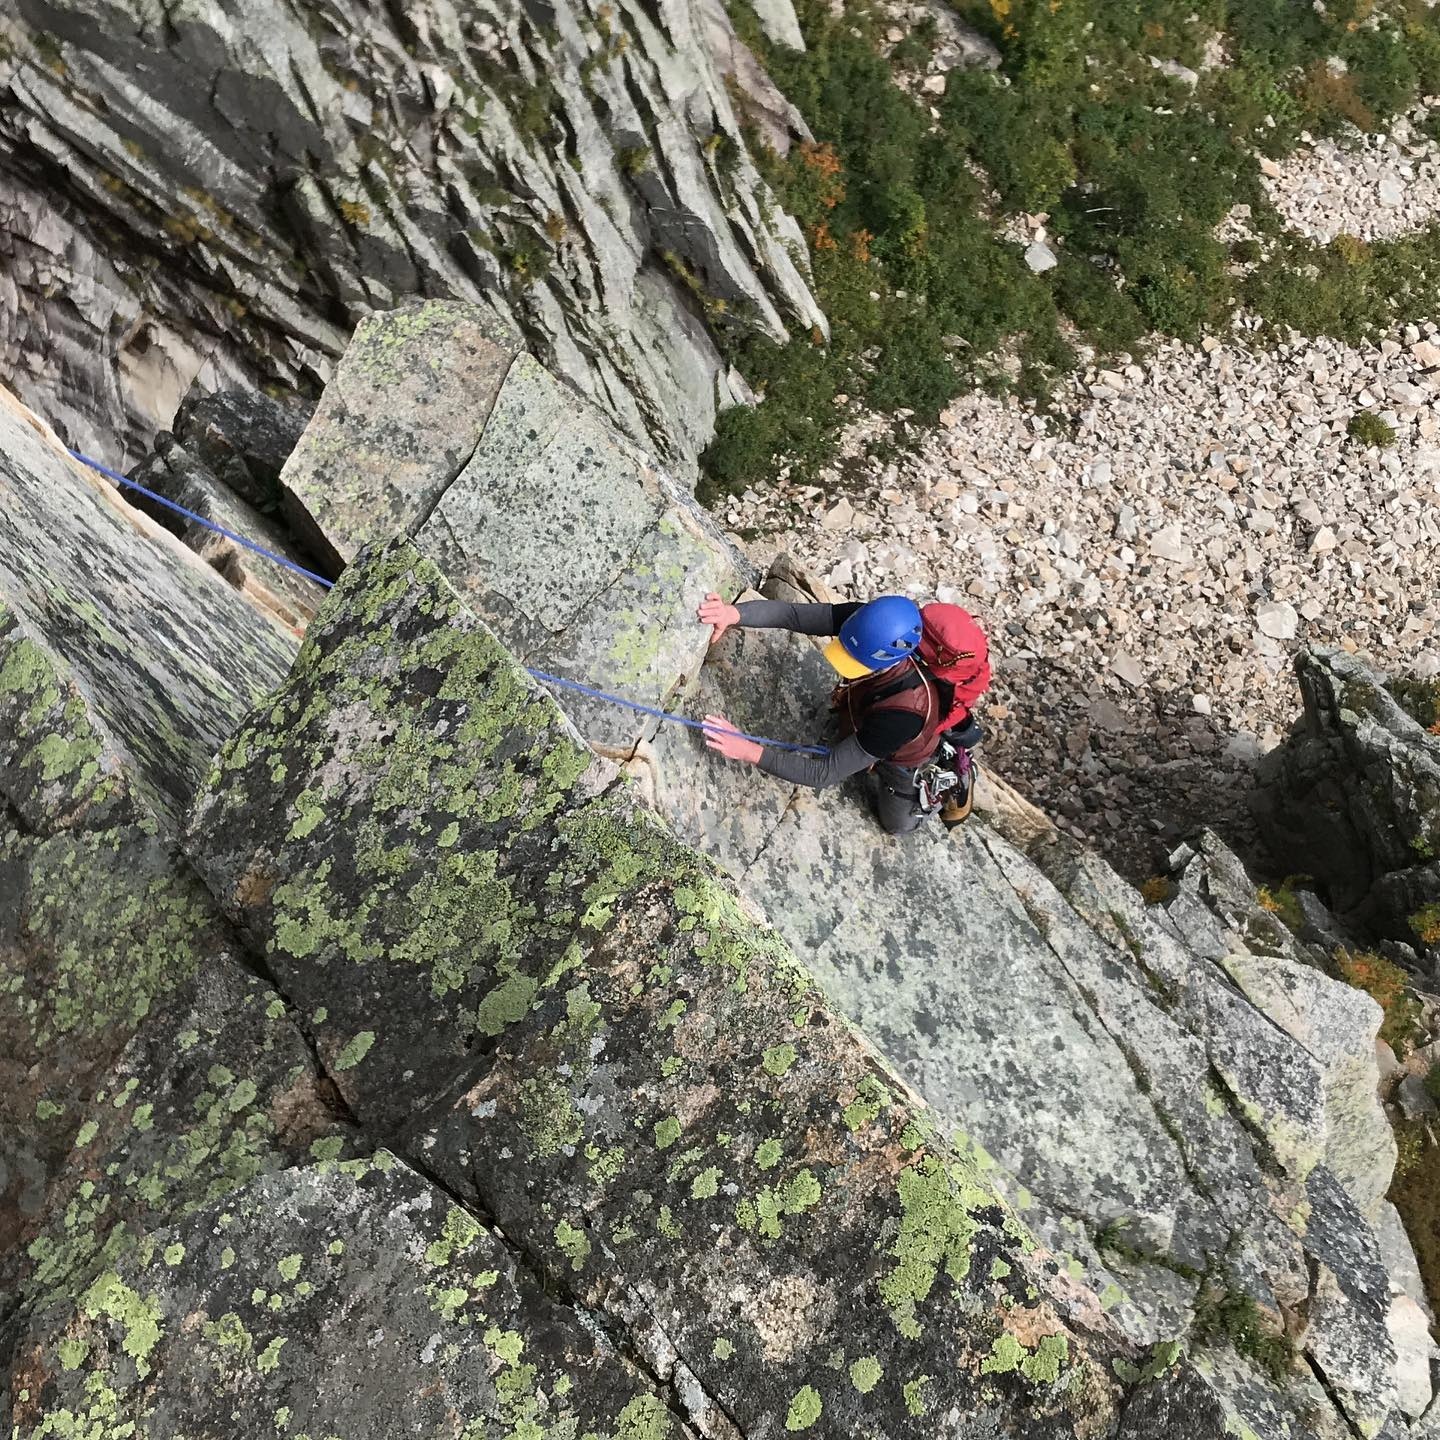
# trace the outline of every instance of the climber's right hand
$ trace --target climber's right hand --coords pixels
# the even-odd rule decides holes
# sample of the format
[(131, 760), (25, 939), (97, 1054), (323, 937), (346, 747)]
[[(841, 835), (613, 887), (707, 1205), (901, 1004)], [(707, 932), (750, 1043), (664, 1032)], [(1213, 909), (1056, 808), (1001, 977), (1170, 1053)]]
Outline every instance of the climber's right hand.
[(698, 609), (698, 618), (700, 622), (714, 627), (710, 640), (712, 645), (719, 641), (727, 629), (740, 624), (740, 616), (737, 607), (722, 600), (718, 594), (708, 593)]

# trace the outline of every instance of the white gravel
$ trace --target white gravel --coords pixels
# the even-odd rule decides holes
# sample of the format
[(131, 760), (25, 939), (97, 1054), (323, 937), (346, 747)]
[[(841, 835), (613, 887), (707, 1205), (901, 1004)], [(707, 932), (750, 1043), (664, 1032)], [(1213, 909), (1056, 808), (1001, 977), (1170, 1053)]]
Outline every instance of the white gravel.
[(1421, 228), (1440, 216), (1440, 147), (1423, 129), (1427, 117), (1440, 112), (1440, 100), (1428, 99), (1384, 134), (1367, 135), (1354, 131), (1342, 141), (1327, 139), (1309, 140), (1280, 162), (1261, 161), (1263, 180), (1271, 201), (1289, 228), (1324, 244), (1343, 233), (1368, 241), (1390, 238)]
[[(958, 400), (917, 454), (884, 466), (862, 457), (863, 439), (884, 427), (872, 419), (851, 431), (844, 474), (822, 488), (785, 482), (732, 502), (720, 513), (759, 562), (785, 547), (848, 598), (898, 591), (964, 603), (987, 624), (999, 664), (987, 716), (995, 735), (989, 754), (1012, 780), (1091, 839), (1122, 836), (1132, 851), (1145, 820), (1168, 833), (1202, 818), (1223, 822), (1244, 842), (1243, 806), (1216, 803), (1220, 789), (1278, 740), (1298, 715), (1297, 691), (1287, 672), (1288, 655), (1305, 643), (1364, 649), (1389, 666), (1440, 673), (1440, 335), (1427, 323), (1358, 349), (1322, 339), (1264, 351), (1233, 340), (1160, 344), (1146, 362), (1077, 375), (1047, 418), (1018, 403), (976, 394)], [(1359, 410), (1376, 412), (1397, 430), (1392, 449), (1365, 449), (1346, 430)]]

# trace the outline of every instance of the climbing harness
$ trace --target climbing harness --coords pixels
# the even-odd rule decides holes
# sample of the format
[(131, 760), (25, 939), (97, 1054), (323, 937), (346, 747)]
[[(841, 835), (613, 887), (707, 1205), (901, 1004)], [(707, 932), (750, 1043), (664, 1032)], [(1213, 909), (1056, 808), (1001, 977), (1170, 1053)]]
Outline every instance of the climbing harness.
[[(691, 729), (708, 733), (729, 734), (778, 750), (823, 756), (829, 753), (828, 747), (783, 742), (737, 730), (728, 730), (525, 666), (527, 675), (545, 684), (572, 691)], [(295, 573), (328, 590), (333, 588), (334, 582), (158, 494), (77, 450), (69, 449), (68, 455), (119, 485), (138, 492), (159, 505)]]
[(968, 750), (943, 739), (933, 758), (916, 771), (917, 801), (922, 812), (927, 815), (933, 813), (951, 792), (969, 782), (972, 766)]

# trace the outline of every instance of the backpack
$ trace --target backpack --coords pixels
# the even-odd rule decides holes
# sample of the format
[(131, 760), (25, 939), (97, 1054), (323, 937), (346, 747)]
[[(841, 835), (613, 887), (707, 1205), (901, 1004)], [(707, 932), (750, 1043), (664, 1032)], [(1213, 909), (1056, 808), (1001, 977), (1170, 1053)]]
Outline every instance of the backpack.
[(942, 732), (964, 722), (976, 701), (991, 684), (991, 672), (988, 660), (988, 642), (982, 628), (966, 610), (954, 604), (934, 603), (922, 607), (923, 632), (918, 651), (919, 657), (931, 674), (953, 688), (951, 711), (942, 719)]

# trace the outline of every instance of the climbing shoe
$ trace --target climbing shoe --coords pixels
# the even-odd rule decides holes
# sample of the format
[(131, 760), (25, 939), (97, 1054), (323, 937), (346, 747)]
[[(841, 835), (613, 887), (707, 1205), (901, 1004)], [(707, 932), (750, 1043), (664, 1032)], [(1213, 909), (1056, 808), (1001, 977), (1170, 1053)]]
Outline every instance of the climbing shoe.
[(963, 785), (954, 789), (946, 798), (939, 812), (939, 818), (947, 830), (953, 829), (963, 823), (970, 815), (973, 807), (974, 793), (974, 772), (973, 768)]

